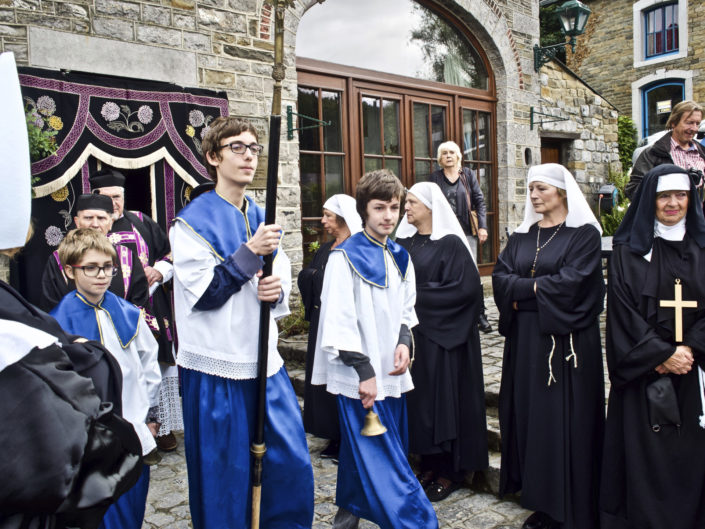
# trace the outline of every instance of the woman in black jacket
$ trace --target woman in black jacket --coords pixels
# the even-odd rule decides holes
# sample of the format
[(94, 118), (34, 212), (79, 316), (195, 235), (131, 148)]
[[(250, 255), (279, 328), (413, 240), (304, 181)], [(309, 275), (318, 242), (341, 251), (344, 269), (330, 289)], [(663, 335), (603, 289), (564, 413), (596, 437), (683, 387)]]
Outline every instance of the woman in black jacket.
[[(486, 220), (486, 207), (483, 194), (480, 188), (475, 172), (468, 168), (462, 167), (462, 154), (459, 146), (454, 141), (448, 141), (439, 145), (437, 152), (437, 161), (440, 167), (429, 176), (428, 180), (439, 185), (460, 223), (470, 246), (473, 258), (477, 260), (477, 242), (483, 243), (487, 240), (488, 234)], [(492, 328), (486, 317), (484, 302), (478, 320), (479, 329), (486, 333), (491, 332)]]

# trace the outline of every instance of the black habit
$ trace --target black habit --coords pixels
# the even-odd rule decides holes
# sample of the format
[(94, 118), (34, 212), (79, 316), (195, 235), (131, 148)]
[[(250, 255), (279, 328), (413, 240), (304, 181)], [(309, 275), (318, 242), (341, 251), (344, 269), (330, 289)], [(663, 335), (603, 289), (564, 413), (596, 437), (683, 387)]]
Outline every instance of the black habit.
[[(521, 506), (546, 513), (566, 529), (593, 529), (597, 527), (599, 471), (604, 425), (604, 377), (598, 316), (603, 308), (604, 287), (600, 255), (601, 244), (599, 232), (592, 226), (542, 228), (539, 244), (544, 245), (536, 259), (538, 224), (534, 224), (527, 233), (512, 234), (493, 271), (494, 296), (500, 313), (499, 332), (506, 337), (499, 402), (499, 412), (502, 447), (500, 494), (521, 492)], [(536, 267), (535, 277), (530, 277), (533, 262)]]
[[(168, 237), (157, 223), (147, 215), (124, 210), (124, 215), (115, 221), (108, 237), (112, 239), (114, 235), (120, 236), (124, 234), (133, 237), (138, 233), (146, 245), (146, 250), (132, 240), (120, 241), (116, 240), (112, 242), (126, 246), (133, 251), (133, 256), (138, 257), (142, 265), (147, 265), (153, 267), (156, 262), (164, 259), (171, 262), (171, 251)], [(160, 285), (149, 298), (149, 302), (145, 307), (154, 318), (160, 330), (154, 334), (159, 344), (159, 362), (174, 365), (175, 361), (173, 356), (172, 345), (174, 334), (171, 286), (171, 281)]]
[(311, 383), (320, 313), (320, 298), (325, 269), (334, 240), (323, 244), (315, 254), (309, 266), (301, 271), (298, 276), (298, 284), (305, 310), (305, 319), (310, 322), (307, 349), (305, 361), (305, 380), (303, 421), (305, 431), (318, 437), (335, 441), (340, 441), (340, 431), (336, 396), (326, 392), (326, 385), (312, 385)]
[(410, 253), (416, 276), (416, 311), (419, 323), (413, 330), (415, 345), (413, 363), (410, 370), (415, 388), (407, 396), (409, 435), (409, 452), (422, 455), (449, 454), (452, 461), (453, 471), (473, 471), (488, 468), (488, 451), (482, 362), (478, 327), (474, 324), (481, 309), (483, 292), (477, 268), (474, 264), (469, 250), (456, 235), (448, 235), (438, 240), (417, 233), (413, 237), (396, 240)]
[[(606, 350), (611, 383), (605, 440), (600, 503), (602, 529), (693, 529), (705, 527), (705, 429), (698, 424), (703, 413), (697, 366), (705, 369), (705, 223), (697, 192), (692, 182), (686, 221), (686, 232), (682, 241), (670, 241), (654, 236), (655, 197), (659, 174), (686, 172), (672, 165), (661, 165), (647, 173), (614, 239), (615, 243), (609, 269)], [(660, 300), (674, 300), (674, 282), (680, 278), (683, 300), (697, 301), (697, 307), (683, 309), (683, 344), (691, 347), (695, 361), (690, 372), (683, 375), (660, 375), (654, 370), (676, 351), (674, 308), (660, 307)], [(658, 407), (646, 395), (661, 386), (660, 396), (672, 397), (669, 420), (657, 414)], [(651, 248), (650, 262), (643, 258)]]

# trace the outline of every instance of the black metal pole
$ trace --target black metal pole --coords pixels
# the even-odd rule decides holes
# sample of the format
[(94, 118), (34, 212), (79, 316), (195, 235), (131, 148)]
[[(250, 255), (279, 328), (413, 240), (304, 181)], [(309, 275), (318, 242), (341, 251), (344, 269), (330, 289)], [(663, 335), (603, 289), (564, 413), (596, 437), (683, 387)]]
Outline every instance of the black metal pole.
[[(285, 75), (285, 69), (283, 65), (283, 53), (284, 13), (288, 0), (274, 0), (275, 16), (275, 43), (273, 72), (274, 86), (269, 132), (267, 178), (265, 212), (265, 225), (274, 224), (276, 217), (276, 206), (281, 125), (281, 99), (282, 81)], [(270, 321), (270, 303), (262, 301), (260, 312), (258, 360), (258, 393), (254, 439), (250, 449), (253, 457), (252, 480), (252, 510), (251, 529), (259, 529), (261, 498), (262, 470), (263, 457), (266, 452), (266, 445), (264, 439), (264, 426), (266, 415), (266, 395)], [(274, 256), (270, 254), (264, 257), (263, 273), (260, 279), (271, 276)]]

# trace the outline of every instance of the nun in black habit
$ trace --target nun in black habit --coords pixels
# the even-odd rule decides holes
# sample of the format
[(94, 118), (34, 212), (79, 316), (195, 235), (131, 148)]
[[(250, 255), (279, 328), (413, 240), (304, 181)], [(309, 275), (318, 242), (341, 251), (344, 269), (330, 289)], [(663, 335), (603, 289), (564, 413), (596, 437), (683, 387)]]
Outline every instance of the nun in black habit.
[[(696, 189), (685, 171), (677, 165), (659, 165), (647, 173), (614, 238), (614, 249), (609, 268), (606, 351), (611, 384), (605, 439), (600, 502), (602, 529), (693, 529), (705, 527), (705, 397), (703, 393), (705, 358), (705, 222)], [(686, 307), (673, 306), (680, 297)]]
[(406, 213), (397, 231), (397, 241), (410, 253), (416, 276), (416, 311), (420, 324), (412, 329), (415, 342), (414, 361), (410, 369), (415, 388), (407, 395), (410, 452), (421, 456), (421, 471), (418, 477), (430, 501), (441, 501), (461, 485), (467, 473), (488, 468), (488, 453), (482, 361), (478, 328), (475, 324), (483, 305), (483, 292), (478, 270), (461, 226), (438, 185), (430, 182), (416, 183), (408, 192), (405, 204)]
[(326, 392), (326, 386), (311, 385), (311, 381), (316, 345), (316, 339), (320, 314), (320, 298), (325, 269), (331, 250), (352, 235), (362, 230), (362, 222), (357, 212), (355, 199), (345, 194), (335, 194), (324, 203), (321, 223), (326, 231), (333, 239), (322, 244), (315, 254), (309, 266), (301, 270), (298, 276), (298, 284), (305, 310), (305, 319), (310, 322), (308, 343), (305, 361), (305, 377), (303, 423), (306, 432), (321, 438), (331, 440), (321, 453), (321, 457), (337, 459), (340, 439), (340, 431), (336, 396)]
[(601, 267), (601, 229), (572, 175), (560, 164), (545, 164), (530, 168), (524, 221), (509, 239), (494, 268), (493, 285), (495, 300), (500, 313), (499, 332), (506, 337), (499, 400), (499, 413), (502, 447), (500, 494), (521, 492), (520, 505), (535, 512), (524, 522), (523, 529), (553, 528), (590, 529), (598, 528), (598, 502), (599, 466), (604, 427), (604, 378), (598, 317), (603, 308), (604, 286)]

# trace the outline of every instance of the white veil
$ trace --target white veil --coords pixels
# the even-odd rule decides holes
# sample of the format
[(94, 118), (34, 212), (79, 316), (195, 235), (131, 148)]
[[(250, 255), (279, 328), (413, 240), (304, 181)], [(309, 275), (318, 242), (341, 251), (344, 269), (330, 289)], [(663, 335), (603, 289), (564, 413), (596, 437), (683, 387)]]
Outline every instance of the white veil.
[(542, 219), (543, 215), (535, 211), (531, 201), (528, 185), (535, 181), (540, 181), (565, 190), (567, 195), (568, 212), (565, 224), (569, 227), (579, 227), (586, 224), (591, 224), (596, 227), (601, 235), (602, 229), (573, 176), (563, 165), (551, 163), (531, 167), (528, 171), (526, 201), (524, 219), (521, 225), (514, 232), (527, 233), (532, 225)]

